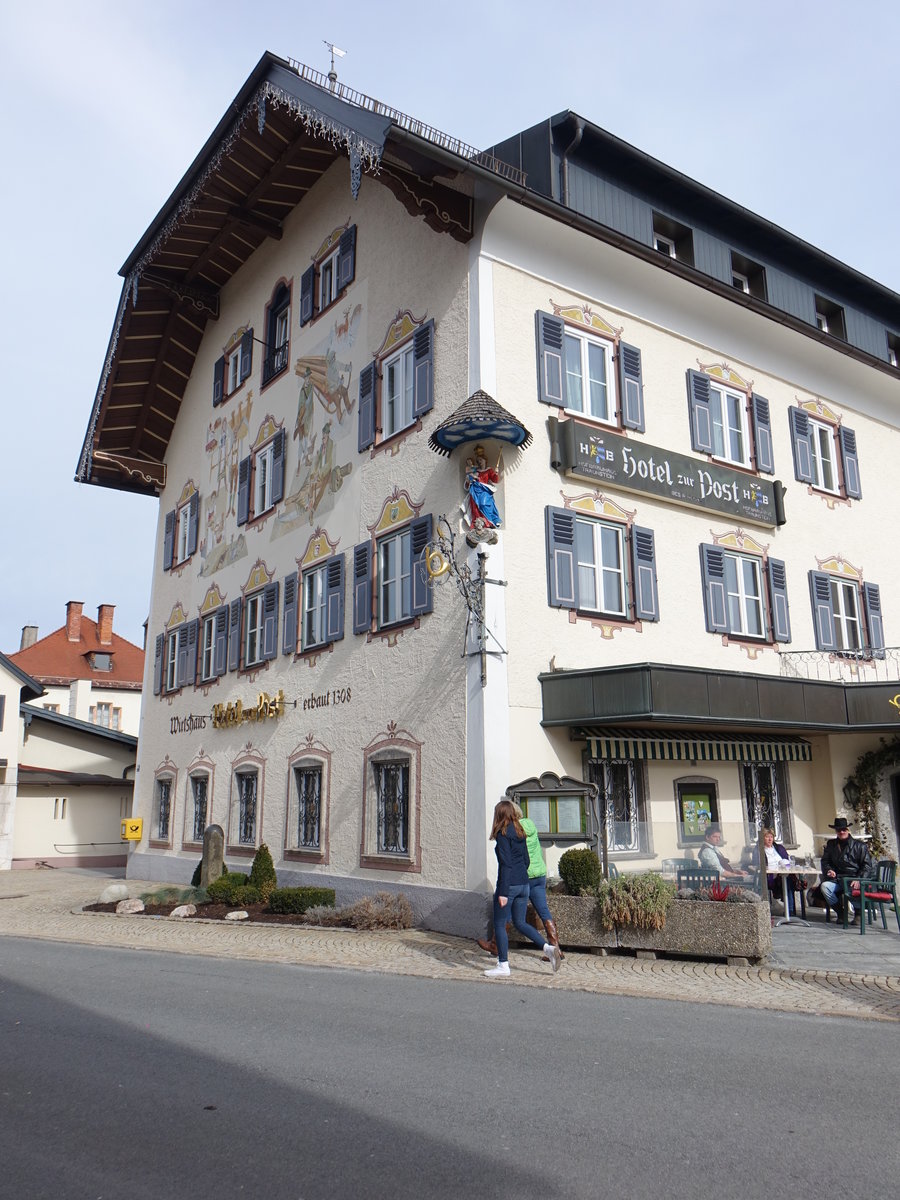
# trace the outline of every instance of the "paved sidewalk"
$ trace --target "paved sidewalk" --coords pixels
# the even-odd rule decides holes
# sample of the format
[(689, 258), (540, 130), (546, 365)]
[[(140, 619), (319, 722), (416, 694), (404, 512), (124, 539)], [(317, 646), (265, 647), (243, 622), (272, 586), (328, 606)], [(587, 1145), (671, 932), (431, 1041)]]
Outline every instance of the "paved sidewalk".
[[(503, 981), (485, 981), (482, 972), (490, 960), (469, 940), (418, 930), (366, 933), (344, 930), (212, 921), (120, 916), (81, 912), (83, 904), (95, 902), (107, 880), (103, 875), (49, 870), (0, 872), (0, 935), (186, 954), (447, 979), (484, 986), (510, 986)], [(681, 960), (642, 960), (621, 956), (602, 957), (569, 951), (558, 976), (533, 953), (512, 952), (513, 984), (662, 999), (900, 1022), (900, 969), (880, 973), (773, 966), (743, 968)], [(796, 927), (775, 931), (781, 957), (791, 952), (787, 937), (810, 936)], [(821, 930), (823, 936), (870, 942), (855, 931)], [(127, 880), (132, 896), (159, 885)], [(896, 934), (880, 944), (891, 948), (884, 960), (890, 968), (897, 959), (892, 948)], [(877, 944), (872, 942), (869, 958), (877, 953)]]

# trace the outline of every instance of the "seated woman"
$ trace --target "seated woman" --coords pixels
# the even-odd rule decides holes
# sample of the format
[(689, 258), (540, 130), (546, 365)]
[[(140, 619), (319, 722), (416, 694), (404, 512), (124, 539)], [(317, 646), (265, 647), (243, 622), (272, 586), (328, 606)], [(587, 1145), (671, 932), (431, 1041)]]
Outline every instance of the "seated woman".
[[(782, 899), (782, 888), (781, 875), (774, 873), (782, 868), (785, 862), (790, 863), (790, 856), (783, 844), (776, 842), (774, 829), (766, 828), (763, 833), (767, 872), (767, 883), (769, 892), (773, 898)], [(794, 894), (800, 883), (796, 875), (790, 874), (787, 879), (788, 915), (794, 915)], [(755, 846), (750, 859), (755, 867), (758, 863), (758, 853)]]
[(722, 833), (717, 825), (709, 825), (705, 831), (705, 840), (699, 850), (698, 855), (700, 866), (709, 870), (717, 871), (722, 879), (744, 880), (744, 874), (732, 864), (719, 849), (722, 842)]

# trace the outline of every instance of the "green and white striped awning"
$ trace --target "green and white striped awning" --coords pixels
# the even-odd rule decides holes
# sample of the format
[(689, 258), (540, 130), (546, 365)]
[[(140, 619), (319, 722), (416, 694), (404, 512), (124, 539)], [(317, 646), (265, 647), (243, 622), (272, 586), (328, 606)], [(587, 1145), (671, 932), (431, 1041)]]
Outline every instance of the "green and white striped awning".
[(759, 738), (742, 735), (672, 731), (588, 727), (573, 730), (573, 737), (587, 739), (591, 758), (596, 760), (627, 759), (748, 762), (811, 761), (811, 748), (808, 742), (793, 738)]

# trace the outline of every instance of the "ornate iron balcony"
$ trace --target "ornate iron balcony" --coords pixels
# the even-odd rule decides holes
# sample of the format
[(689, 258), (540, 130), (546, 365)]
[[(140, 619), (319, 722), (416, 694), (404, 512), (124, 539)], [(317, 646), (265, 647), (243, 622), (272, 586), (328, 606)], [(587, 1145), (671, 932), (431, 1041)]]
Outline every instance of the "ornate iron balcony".
[(785, 651), (780, 654), (781, 677), (819, 681), (832, 681), (848, 684), (857, 683), (900, 682), (900, 648), (883, 648), (862, 647), (852, 651)]
[(288, 364), (288, 356), (289, 344), (285, 342), (266, 356), (263, 365), (263, 384), (267, 383), (286, 368)]

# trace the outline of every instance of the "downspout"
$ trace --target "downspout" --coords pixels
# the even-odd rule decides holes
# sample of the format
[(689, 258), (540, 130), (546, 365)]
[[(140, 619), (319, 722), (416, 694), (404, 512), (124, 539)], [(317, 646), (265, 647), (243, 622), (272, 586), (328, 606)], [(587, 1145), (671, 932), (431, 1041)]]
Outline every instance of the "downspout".
[(576, 115), (574, 116), (575, 132), (573, 138), (562, 154), (560, 170), (560, 202), (568, 208), (568, 157), (579, 145), (582, 139), (585, 127), (584, 119)]

